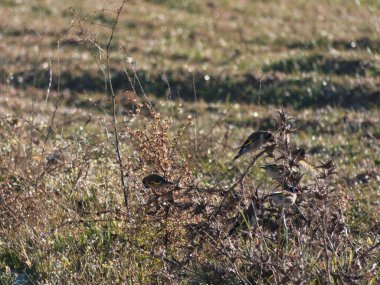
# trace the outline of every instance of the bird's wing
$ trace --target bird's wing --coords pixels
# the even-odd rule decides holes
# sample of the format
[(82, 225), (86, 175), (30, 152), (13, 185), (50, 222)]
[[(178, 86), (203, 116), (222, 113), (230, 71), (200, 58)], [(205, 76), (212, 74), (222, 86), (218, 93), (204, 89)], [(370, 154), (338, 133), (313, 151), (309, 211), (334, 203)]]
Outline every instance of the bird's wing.
[(253, 139), (249, 138), (248, 138), (240, 148), (242, 149), (243, 148), (247, 146), (252, 144), (254, 141)]
[(158, 186), (164, 184), (162, 183), (166, 183), (162, 180), (153, 180), (152, 179), (151, 184), (154, 185)]
[(243, 147), (245, 147), (252, 144), (257, 142), (262, 138), (262, 134), (258, 132), (254, 132), (256, 133), (252, 133), (245, 142), (242, 146)]
[(291, 194), (287, 193), (280, 191), (282, 192), (276, 192), (269, 194), (269, 197), (275, 197), (273, 196), (281, 197), (285, 197), (290, 195)]
[(269, 164), (265, 165), (263, 165), (260, 167), (266, 170), (277, 169), (278, 169), (278, 165), (274, 164)]

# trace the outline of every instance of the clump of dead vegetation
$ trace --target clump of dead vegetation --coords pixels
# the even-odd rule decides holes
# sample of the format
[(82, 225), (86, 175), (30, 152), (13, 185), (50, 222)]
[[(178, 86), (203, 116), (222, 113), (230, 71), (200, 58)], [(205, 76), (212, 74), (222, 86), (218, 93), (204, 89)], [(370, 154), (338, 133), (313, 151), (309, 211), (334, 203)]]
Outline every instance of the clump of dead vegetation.
[[(306, 280), (314, 280), (318, 282), (346, 282), (356, 277), (347, 269), (364, 263), (364, 257), (355, 252), (350, 241), (350, 231), (346, 223), (347, 195), (332, 177), (336, 173), (334, 163), (330, 160), (315, 166), (310, 165), (304, 157), (300, 159), (297, 155), (298, 148), (290, 142), (294, 132), (290, 117), (282, 111), (277, 116), (277, 126), (275, 142), (264, 147), (258, 154), (254, 155), (251, 162), (242, 173), (238, 175), (229, 187), (200, 187), (194, 184), (182, 183), (181, 187), (169, 186), (159, 194), (152, 191), (147, 193), (146, 214), (150, 222), (161, 225), (161, 229), (156, 229), (163, 234), (155, 249), (161, 257), (165, 271), (162, 275), (164, 282), (180, 282), (182, 274), (191, 280), (213, 284), (260, 283), (279, 284), (289, 282), (297, 283)], [(264, 198), (276, 188), (286, 188), (286, 184), (300, 189), (295, 206), (286, 210), (287, 220), (282, 224), (281, 212)], [(246, 176), (256, 164), (268, 159), (279, 165), (283, 165), (284, 175), (273, 184), (267, 185), (259, 184)], [(144, 151), (153, 154), (158, 146), (148, 145)], [(339, 261), (339, 268), (335, 262), (348, 254), (352, 259)]]
[[(314, 164), (306, 149), (296, 146), (292, 139), (296, 132), (292, 118), (282, 110), (275, 113), (276, 129), (270, 130), (275, 138), (253, 154), (246, 154), (244, 159), (230, 163), (224, 170), (234, 173), (225, 181), (205, 184), (200, 177), (207, 177), (192, 156), (191, 137), (188, 131), (191, 121), (176, 126), (171, 119), (163, 116), (148, 103), (138, 103), (135, 99), (132, 111), (118, 127), (121, 153), (123, 157), (122, 169), (129, 194), (129, 204), (125, 206), (115, 155), (114, 142), (106, 124), (104, 132), (86, 130), (91, 125), (88, 119), (78, 132), (66, 137), (60, 137), (53, 126), (54, 139), (45, 142), (42, 130), (35, 130), (35, 138), (26, 145), (30, 131), (29, 124), (24, 120), (2, 119), (1, 194), (1, 222), (3, 269), (8, 281), (15, 277), (17, 272), (25, 272), (33, 282), (51, 281), (79, 283), (96, 281), (103, 283), (113, 277), (117, 282), (237, 284), (273, 284), (310, 282), (323, 283), (343, 283), (377, 279), (374, 261), (377, 244), (369, 248), (364, 247), (355, 239), (347, 222), (347, 215), (350, 211), (350, 200), (347, 193), (338, 182), (339, 171), (331, 160)], [(295, 204), (285, 209), (270, 203), (269, 195), (279, 190), (290, 191), (291, 186), (298, 190)], [(157, 191), (143, 187), (141, 178), (151, 173), (159, 173), (174, 183)], [(282, 170), (282, 175), (259, 182), (251, 175), (264, 165), (280, 165)]]

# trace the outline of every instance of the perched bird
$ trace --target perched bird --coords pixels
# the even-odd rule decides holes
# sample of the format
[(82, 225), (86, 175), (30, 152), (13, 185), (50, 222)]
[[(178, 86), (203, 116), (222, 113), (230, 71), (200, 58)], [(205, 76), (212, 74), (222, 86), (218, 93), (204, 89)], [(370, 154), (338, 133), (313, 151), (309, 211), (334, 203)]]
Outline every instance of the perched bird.
[(288, 173), (287, 168), (283, 165), (271, 164), (267, 164), (269, 165), (265, 165), (261, 166), (266, 172), (268, 176), (269, 176), (273, 179), (279, 181), (283, 180)]
[[(293, 186), (284, 185), (284, 191), (275, 192), (270, 194), (265, 197), (269, 198), (274, 204), (280, 208), (281, 208), (281, 218), (283, 222), (285, 229), (287, 229), (285, 214), (285, 208), (287, 208), (295, 204), (297, 198), (298, 188)], [(299, 211), (298, 207), (297, 208)]]
[(151, 174), (145, 177), (144, 177), (142, 181), (145, 188), (150, 188), (154, 190), (157, 189), (161, 189), (168, 186), (173, 185), (175, 184), (171, 182), (170, 182), (165, 178), (157, 174)]
[(235, 223), (229, 232), (229, 236), (233, 235), (234, 234), (240, 229), (244, 230), (248, 230), (249, 228), (254, 227), (257, 222), (256, 217), (256, 209), (257, 207), (254, 200), (251, 200), (251, 202), (249, 206), (244, 212), (245, 213), (239, 213), (239, 215)]
[(305, 149), (301, 147), (302, 148), (297, 148), (292, 151), (292, 160), (295, 162), (299, 162), (303, 160), (305, 160), (306, 156), (306, 151)]
[(275, 205), (280, 207), (281, 208), (287, 208), (293, 205), (295, 202), (297, 198), (297, 194), (298, 190), (296, 187), (292, 186), (291, 187), (287, 187), (285, 191), (280, 191), (269, 194), (266, 198), (269, 198)]
[[(282, 155), (275, 160), (276, 161), (283, 160), (287, 157), (289, 156), (290, 163), (293, 165), (298, 163), (306, 158), (306, 149), (302, 148), (291, 146), (289, 152), (289, 148), (287, 145), (280, 141), (278, 141), (277, 144), (277, 151)], [(290, 151), (290, 156), (289, 154)]]
[(316, 168), (307, 161), (306, 156), (307, 154), (305, 148), (300, 147), (302, 148), (293, 148), (291, 152), (291, 156), (289, 161), (289, 165), (294, 166), (295, 166), (303, 171), (311, 174), (315, 176), (317, 173)]
[(254, 132), (251, 134), (249, 136), (242, 146), (240, 148), (238, 153), (234, 158), (233, 160), (235, 160), (244, 154), (249, 152), (253, 152), (259, 150), (261, 146), (269, 142), (273, 142), (274, 141), (274, 137), (273, 136), (270, 132), (266, 131), (259, 130), (259, 131)]

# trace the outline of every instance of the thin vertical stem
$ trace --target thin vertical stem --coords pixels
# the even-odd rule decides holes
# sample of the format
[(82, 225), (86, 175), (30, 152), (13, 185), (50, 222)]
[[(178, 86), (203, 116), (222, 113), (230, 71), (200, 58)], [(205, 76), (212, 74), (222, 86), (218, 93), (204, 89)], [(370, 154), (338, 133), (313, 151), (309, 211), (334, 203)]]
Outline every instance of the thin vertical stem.
[(122, 157), (120, 149), (120, 143), (117, 126), (116, 109), (116, 96), (114, 92), (113, 87), (111, 75), (110, 62), (110, 48), (118, 21), (123, 8), (127, 0), (124, 0), (118, 10), (117, 14), (111, 33), (106, 49), (107, 74), (107, 81), (112, 101), (112, 120), (113, 128), (115, 139), (115, 150), (117, 158), (118, 167), (119, 167), (120, 180), (123, 191), (124, 197), (124, 203), (126, 208), (128, 208), (129, 200), (129, 189), (124, 178)]

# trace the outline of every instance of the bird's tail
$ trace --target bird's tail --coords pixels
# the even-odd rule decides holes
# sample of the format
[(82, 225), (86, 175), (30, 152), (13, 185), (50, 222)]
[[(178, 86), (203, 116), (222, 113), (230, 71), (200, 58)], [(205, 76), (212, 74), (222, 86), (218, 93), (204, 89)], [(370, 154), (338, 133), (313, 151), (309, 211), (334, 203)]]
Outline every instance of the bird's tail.
[(239, 154), (238, 154), (234, 157), (232, 161), (233, 161), (233, 162), (241, 156), (240, 152)]

